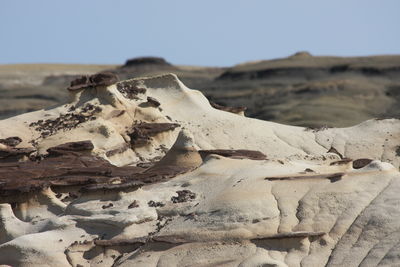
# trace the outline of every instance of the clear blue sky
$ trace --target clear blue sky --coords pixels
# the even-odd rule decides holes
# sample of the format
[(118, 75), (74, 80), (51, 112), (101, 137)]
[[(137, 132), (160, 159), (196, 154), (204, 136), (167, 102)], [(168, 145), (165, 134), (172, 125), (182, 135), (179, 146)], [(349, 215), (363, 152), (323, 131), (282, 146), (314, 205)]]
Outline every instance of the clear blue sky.
[(380, 54), (400, 54), (400, 0), (291, 0), (153, 0), (70, 0), (66, 1), (48, 0), (1, 0), (0, 5), (0, 64), (13, 63), (122, 63), (129, 58), (148, 55), (165, 57), (169, 62), (176, 64), (225, 66), (251, 60), (279, 58), (287, 56), (301, 50), (306, 50), (315, 55), (329, 55), (350, 56)]

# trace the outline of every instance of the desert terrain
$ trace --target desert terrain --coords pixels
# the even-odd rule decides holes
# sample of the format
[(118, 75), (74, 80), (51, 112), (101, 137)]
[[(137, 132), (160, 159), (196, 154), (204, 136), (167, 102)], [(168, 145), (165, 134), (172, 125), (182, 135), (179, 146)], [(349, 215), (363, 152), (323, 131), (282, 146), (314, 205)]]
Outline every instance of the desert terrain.
[[(75, 75), (74, 66), (45, 66), (39, 70), (32, 66), (23, 66), (30, 74), (22, 80), (25, 71), (17, 72), (12, 79), (5, 74), (12, 66), (4, 66), (2, 82), (15, 90), (3, 90), (5, 100), (15, 104), (3, 109), (4, 118), (0, 123), (0, 264), (12, 266), (302, 266), (397, 266), (400, 260), (400, 196), (400, 121), (395, 116), (398, 57), (354, 58), (310, 58), (309, 54), (299, 54), (287, 59), (249, 63), (231, 68), (205, 68), (173, 66), (160, 59), (137, 59), (124, 66), (104, 66), (109, 72), (98, 73), (98, 66), (80, 66), (88, 75), (80, 77)], [(37, 101), (37, 111), (24, 113), (21, 99)], [(245, 116), (241, 107), (245, 104), (249, 108), (246, 112), (256, 118)], [(353, 124), (348, 127), (334, 128), (329, 126)], [(246, 86), (248, 93), (238, 94)], [(166, 69), (152, 69), (157, 64)], [(266, 101), (260, 106), (254, 105), (258, 101)], [(317, 110), (311, 112), (307, 104)]]

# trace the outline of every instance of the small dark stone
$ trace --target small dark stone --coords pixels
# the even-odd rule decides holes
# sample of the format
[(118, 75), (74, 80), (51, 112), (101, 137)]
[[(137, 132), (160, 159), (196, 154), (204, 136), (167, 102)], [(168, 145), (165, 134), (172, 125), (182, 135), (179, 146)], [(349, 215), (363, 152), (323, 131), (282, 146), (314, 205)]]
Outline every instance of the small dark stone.
[(134, 200), (128, 207), (128, 209), (136, 208), (140, 206), (139, 205), (138, 201)]
[(161, 207), (165, 206), (165, 204), (161, 202), (156, 202), (152, 200), (148, 202), (148, 206), (151, 207)]
[(341, 180), (343, 175), (342, 174), (338, 174), (336, 175), (332, 175), (328, 177), (327, 177), (330, 181), (332, 183), (336, 182)]
[(112, 203), (107, 204), (109, 205), (104, 205), (103, 204), (102, 209), (106, 209), (114, 206)]
[(147, 101), (151, 106), (155, 107), (159, 107), (161, 104), (158, 100), (152, 97), (147, 97)]
[(195, 193), (190, 191), (191, 190), (182, 190), (175, 192), (179, 195), (177, 196), (171, 197), (171, 201), (174, 203), (178, 203), (190, 201), (195, 199), (196, 198), (196, 194)]

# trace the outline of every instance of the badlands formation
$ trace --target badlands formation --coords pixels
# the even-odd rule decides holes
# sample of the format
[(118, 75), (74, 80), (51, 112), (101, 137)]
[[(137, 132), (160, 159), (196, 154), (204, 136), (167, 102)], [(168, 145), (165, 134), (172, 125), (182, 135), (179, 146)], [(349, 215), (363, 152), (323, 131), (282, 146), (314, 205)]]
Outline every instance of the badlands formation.
[(174, 74), (137, 78), (118, 82), (112, 73), (103, 73), (76, 79), (68, 89), (71, 97), (69, 103), (1, 120), (0, 126), (0, 264), (15, 266), (398, 266), (400, 262), (400, 172), (400, 123), (399, 119), (369, 120), (349, 128), (304, 128), (244, 117), (241, 109), (212, 106), (201, 92), (187, 88)]
[(184, 66), (171, 64), (161, 58), (147, 57), (128, 60), (124, 65), (91, 65), (35, 64), (0, 65), (0, 120), (9, 117), (63, 103), (68, 99), (67, 90), (60, 90), (65, 87), (81, 73), (91, 74), (107, 70), (116, 74), (123, 80), (146, 76), (152, 76), (170, 72), (175, 73), (187, 87), (198, 89), (211, 101), (224, 106), (247, 107), (246, 116), (286, 124), (307, 127), (350, 127), (372, 118), (391, 118), (400, 116), (400, 55), (357, 57), (314, 56), (306, 52), (300, 52), (286, 58), (249, 62), (229, 67), (214, 67)]

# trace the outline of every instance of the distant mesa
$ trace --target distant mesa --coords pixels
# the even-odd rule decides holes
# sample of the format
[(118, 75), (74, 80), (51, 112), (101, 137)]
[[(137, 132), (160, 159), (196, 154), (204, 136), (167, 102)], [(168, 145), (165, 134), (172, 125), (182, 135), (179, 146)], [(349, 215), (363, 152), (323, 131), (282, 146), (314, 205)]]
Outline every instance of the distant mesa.
[(289, 57), (291, 58), (307, 58), (312, 57), (312, 54), (307, 51), (300, 51), (298, 52), (297, 52), (294, 54)]
[(159, 57), (138, 57), (136, 58), (128, 59), (125, 64), (124, 67), (138, 66), (147, 65), (169, 66), (173, 66), (163, 58)]

